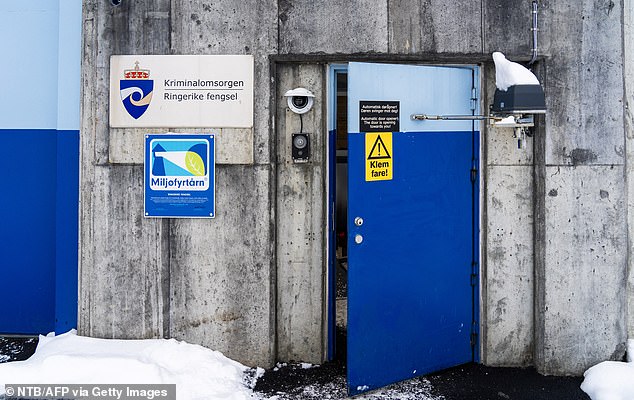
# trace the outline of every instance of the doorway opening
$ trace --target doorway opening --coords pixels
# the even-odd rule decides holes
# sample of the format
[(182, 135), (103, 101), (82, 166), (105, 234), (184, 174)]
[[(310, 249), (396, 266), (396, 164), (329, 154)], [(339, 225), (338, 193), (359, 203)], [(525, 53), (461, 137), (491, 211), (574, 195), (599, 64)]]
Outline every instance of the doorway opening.
[(327, 347), (328, 351), (327, 360), (337, 360), (345, 365), (347, 346), (347, 284), (348, 280), (347, 233), (348, 149), (348, 122), (347, 107), (348, 97), (347, 64), (338, 64), (329, 66), (328, 125), (328, 188), (329, 192), (328, 263), (328, 338)]
[(346, 367), (349, 395), (355, 394), (427, 373), (478, 360), (478, 264), (479, 126), (469, 120), (422, 122), (407, 116), (423, 113), (438, 115), (477, 115), (478, 67), (393, 64), (351, 62), (341, 66), (329, 66), (328, 200), (329, 230), (328, 309), (328, 359), (343, 361)]
[(336, 153), (335, 182), (336, 186), (335, 195), (335, 238), (336, 292), (336, 326), (337, 342), (335, 348), (335, 357), (340, 360), (345, 361), (346, 355), (346, 330), (348, 322), (348, 191), (348, 73), (339, 71), (336, 75), (337, 85), (336, 128), (335, 145)]

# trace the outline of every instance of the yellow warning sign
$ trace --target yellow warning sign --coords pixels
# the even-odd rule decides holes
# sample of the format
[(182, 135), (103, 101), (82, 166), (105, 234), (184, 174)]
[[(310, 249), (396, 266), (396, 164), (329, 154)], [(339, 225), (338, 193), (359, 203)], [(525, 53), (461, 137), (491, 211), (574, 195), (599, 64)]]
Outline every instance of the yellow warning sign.
[(366, 173), (366, 181), (393, 180), (393, 159), (392, 136), (392, 132), (383, 132), (381, 133), (366, 133), (365, 137)]

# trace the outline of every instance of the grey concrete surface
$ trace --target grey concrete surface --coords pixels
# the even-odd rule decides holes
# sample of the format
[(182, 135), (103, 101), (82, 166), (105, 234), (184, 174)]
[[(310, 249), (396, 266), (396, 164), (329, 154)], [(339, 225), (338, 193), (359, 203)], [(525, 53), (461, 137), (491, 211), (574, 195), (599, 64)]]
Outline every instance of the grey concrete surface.
[[(139, 4), (137, 11), (127, 14), (125, 9), (113, 10), (106, 2), (84, 2), (83, 14), (84, 24), (82, 80), (82, 107), (80, 165), (81, 182), (80, 205), (80, 252), (79, 331), (97, 337), (121, 337), (130, 338), (161, 337), (167, 333), (165, 307), (169, 300), (167, 282), (168, 250), (162, 237), (167, 224), (158, 220), (144, 220), (142, 214), (143, 194), (139, 187), (143, 178), (143, 168), (139, 166), (112, 167), (108, 165), (109, 155), (108, 100), (109, 54), (134, 53), (150, 41), (157, 47), (168, 42), (165, 33), (168, 26), (166, 18), (154, 18), (168, 11), (169, 1), (162, 1), (152, 5)], [(126, 33), (125, 38), (117, 39), (117, 31)], [(147, 30), (147, 36), (138, 31), (139, 26)], [(169, 51), (168, 45), (153, 51)]]
[(323, 1), (299, 0), (279, 0), (279, 50), (280, 54), (331, 53), (385, 53), (388, 49), (388, 11), (387, 0)]
[[(483, 127), (484, 167), (483, 236), (482, 301), (482, 356), (485, 364), (495, 366), (532, 366), (534, 344), (533, 340), (534, 328), (533, 304), (534, 300), (534, 273), (533, 200), (534, 187), (533, 170), (533, 138), (527, 137), (522, 148), (518, 148), (518, 141), (512, 129), (496, 127), (485, 121)], [(482, 94), (484, 107), (492, 102), (496, 84), (493, 79), (485, 79)], [(492, 64), (481, 69), (485, 78), (496, 75)]]
[(623, 123), (623, 69), (622, 2), (602, 1), (582, 1), (573, 3), (547, 2), (543, 8), (543, 50), (545, 54), (543, 81), (547, 99), (548, 113), (545, 118), (542, 143), (537, 151), (543, 152), (538, 166), (541, 189), (537, 191), (536, 214), (536, 300), (535, 363), (540, 372), (550, 374), (579, 374), (598, 361), (621, 358), (626, 337), (626, 282), (628, 258), (624, 128)]
[[(632, 51), (634, 44), (634, 2), (624, 2), (624, 44), (623, 49), (624, 53), (623, 57), (624, 61), (624, 121), (625, 137), (626, 159), (626, 170), (625, 168), (628, 199), (627, 203), (628, 227), (628, 249), (632, 249), (634, 245), (634, 202), (630, 200), (629, 196), (634, 192), (634, 170), (631, 160), (634, 160), (634, 116), (631, 108), (634, 104), (634, 52)], [(628, 337), (634, 339), (634, 268), (632, 264), (633, 260), (631, 254), (628, 259), (628, 283), (627, 287), (628, 309), (627, 317)]]
[(141, 166), (122, 168), (96, 165), (91, 172), (95, 183), (91, 187), (90, 195), (83, 198), (83, 210), (100, 210), (100, 213), (82, 213), (82, 243), (93, 244), (82, 252), (79, 324), (80, 331), (84, 334), (100, 337), (141, 338), (157, 338), (166, 334), (165, 325), (169, 320), (164, 312), (168, 300), (168, 249), (163, 239), (166, 223), (160, 220), (147, 220), (143, 218), (143, 192), (137, 189), (143, 183), (143, 170)]
[[(84, 45), (81, 165), (80, 332), (102, 337), (178, 337), (222, 351), (230, 357), (252, 365), (270, 365), (274, 359), (274, 310), (271, 214), (273, 209), (271, 201), (268, 127), (269, 85), (266, 31), (259, 26), (250, 37), (238, 27), (248, 18), (263, 21), (267, 14), (275, 21), (276, 11), (256, 1), (252, 6), (241, 2), (240, 17), (223, 26), (235, 37), (224, 37), (215, 45), (226, 47), (200, 49), (187, 40), (195, 32), (197, 38), (204, 33), (218, 39), (217, 30), (223, 27), (211, 24), (211, 20), (223, 24), (238, 11), (231, 3), (212, 10), (201, 2), (186, 2), (183, 6), (166, 0), (150, 3), (124, 2), (116, 9), (106, 2), (86, 1), (84, 5)], [(110, 130), (107, 119), (109, 58), (113, 54), (206, 54), (219, 52), (249, 53), (257, 51), (256, 64), (256, 123), (253, 130), (222, 130), (219, 139), (219, 157), (228, 164), (263, 164), (248, 168), (238, 165), (217, 168), (217, 217), (212, 221), (155, 220), (142, 218), (143, 202), (142, 138), (144, 129)], [(196, 29), (182, 19), (183, 27), (172, 17), (198, 12), (206, 23), (197, 23), (189, 17)], [(277, 39), (276, 27), (272, 25), (271, 37)]]
[(135, 164), (142, 165), (144, 161), (144, 134), (152, 134), (169, 132), (182, 133), (213, 133), (215, 137), (215, 164), (254, 164), (253, 143), (253, 129), (245, 128), (182, 128), (178, 129), (160, 128), (139, 129), (125, 128), (111, 129), (109, 137), (109, 163), (114, 164)]
[[(454, 63), (472, 63), (499, 49), (520, 62), (530, 58), (530, 0), (472, 0), (444, 3), (431, 0), (322, 2), (285, 0), (205, 2), (198, 0), (125, 1), (117, 8), (105, 1), (84, 0), (82, 90), (80, 234), (80, 333), (106, 337), (177, 337), (212, 347), (249, 365), (271, 366), (276, 359), (318, 362), (324, 358), (325, 203), (326, 171), (324, 156), (326, 125), (325, 58), (331, 61), (433, 62), (444, 57)], [(634, 274), (631, 267), (632, 203), (628, 196), (634, 190), (631, 165), (633, 120), (629, 107), (633, 99), (631, 50), (633, 9), (629, 2), (607, 0), (568, 2), (540, 1), (540, 60), (534, 67), (547, 95), (548, 115), (538, 118), (535, 136), (519, 151), (509, 131), (486, 126), (483, 130), (482, 271), (483, 362), (493, 365), (535, 365), (542, 374), (578, 374), (597, 361), (620, 357), (627, 332), (634, 333)], [(212, 221), (143, 219), (142, 179), (142, 129), (110, 129), (108, 125), (109, 57), (115, 54), (254, 54), (255, 63), (254, 129), (235, 131), (218, 128), (217, 218)], [(286, 110), (283, 91), (301, 85), (318, 94), (315, 109), (304, 117), (304, 129), (312, 134), (313, 158), (308, 165), (294, 165), (289, 160), (289, 134), (298, 129), (298, 118)], [(482, 64), (481, 108), (486, 111), (495, 87), (492, 62)]]
[[(171, 10), (171, 54), (253, 54), (255, 63), (254, 88), (255, 101), (254, 106), (254, 121), (253, 156), (255, 164), (268, 164), (271, 158), (270, 151), (271, 144), (270, 115), (271, 81), (269, 67), (269, 55), (278, 53), (278, 6), (276, 1), (270, 0), (263, 1), (259, 0), (215, 2), (182, 0), (172, 1)], [(224, 141), (232, 138), (223, 136)], [(228, 144), (231, 148), (235, 144)]]
[(310, 162), (305, 164), (293, 163), (291, 155), (291, 134), (300, 132), (300, 117), (285, 106), (278, 107), (277, 116), (277, 215), (277, 328), (278, 358), (283, 361), (300, 360), (319, 364), (324, 354), (325, 345), (323, 314), (326, 270), (325, 253), (325, 205), (323, 200), (325, 195), (325, 156), (326, 130), (324, 118), (326, 99), (323, 92), (324, 65), (278, 65), (277, 70), (277, 101), (282, 104), (287, 103), (282, 96), (290, 88), (305, 87), (315, 95), (315, 104), (312, 110), (303, 115), (303, 131), (310, 134), (311, 148)]
[(454, 53), (473, 53), (482, 52), (482, 3), (477, 1), (453, 2), (441, 2), (430, 0), (390, 0), (388, 4), (389, 26), (389, 52), (397, 54), (414, 54), (423, 52)]
[(540, 371), (549, 374), (581, 374), (590, 366), (607, 359), (619, 360), (623, 357), (626, 339), (626, 310), (627, 300), (625, 294), (627, 272), (626, 268), (627, 256), (626, 211), (623, 166), (548, 166), (546, 170), (545, 268), (537, 273), (539, 295), (543, 298), (544, 309), (534, 310), (541, 315), (539, 329), (543, 335), (543, 347), (538, 347), (536, 364)]
[(546, 26), (541, 33), (545, 40), (543, 49), (548, 55), (543, 83), (547, 92), (547, 104), (549, 112), (546, 118), (547, 127), (546, 158), (547, 165), (565, 165), (624, 164), (623, 107), (623, 63), (622, 2), (585, 0), (577, 2), (553, 2), (542, 8), (542, 18)]
[(500, 366), (527, 366), (532, 364), (533, 340), (533, 289), (534, 285), (533, 254), (533, 187), (531, 166), (487, 166), (486, 232), (486, 273), (483, 278), (483, 289), (486, 306), (483, 311), (483, 359), (485, 364)]
[(177, 219), (170, 222), (169, 240), (170, 252), (170, 335), (193, 343), (200, 343), (248, 364), (267, 365), (268, 355), (274, 341), (271, 313), (270, 259), (271, 245), (267, 215), (270, 209), (269, 166), (216, 166), (216, 219), (210, 220)]
[[(524, 57), (529, 56), (532, 47), (530, 30), (531, 28), (531, 16), (532, 6), (531, 1), (523, 0), (485, 0), (481, 3), (483, 15), (482, 23), (483, 27), (483, 33), (482, 37), (484, 52), (489, 54), (495, 51), (499, 51), (511, 57), (523, 56)], [(542, 10), (549, 5), (541, 0), (539, 6)], [(543, 19), (544, 12), (540, 11)]]

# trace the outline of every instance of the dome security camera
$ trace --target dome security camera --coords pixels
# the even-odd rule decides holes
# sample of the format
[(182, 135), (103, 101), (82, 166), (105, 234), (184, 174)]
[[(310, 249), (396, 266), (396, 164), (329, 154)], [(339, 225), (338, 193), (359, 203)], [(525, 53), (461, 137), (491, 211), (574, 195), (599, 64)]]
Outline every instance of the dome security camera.
[(123, 0), (110, 0), (111, 5), (114, 6), (119, 6), (121, 4)]
[(287, 99), (288, 106), (294, 113), (299, 114), (304, 114), (311, 110), (314, 103), (314, 94), (308, 90), (304, 88), (297, 88), (287, 91), (284, 95)]

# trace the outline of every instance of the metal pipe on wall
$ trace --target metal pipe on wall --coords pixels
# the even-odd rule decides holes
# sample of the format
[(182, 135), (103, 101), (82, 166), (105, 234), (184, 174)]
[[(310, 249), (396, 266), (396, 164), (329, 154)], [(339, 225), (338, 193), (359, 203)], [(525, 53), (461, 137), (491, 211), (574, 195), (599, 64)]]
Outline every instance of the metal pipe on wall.
[(532, 55), (531, 56), (531, 60), (529, 61), (529, 65), (534, 64), (537, 58), (538, 28), (538, 4), (536, 0), (532, 0), (532, 25), (531, 29), (532, 33), (533, 46), (531, 50)]

